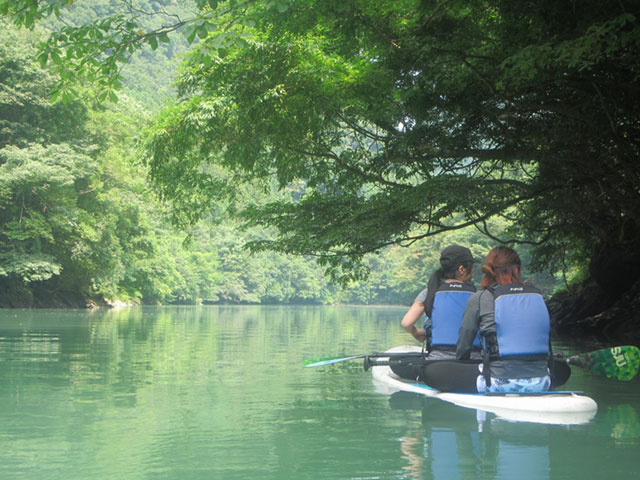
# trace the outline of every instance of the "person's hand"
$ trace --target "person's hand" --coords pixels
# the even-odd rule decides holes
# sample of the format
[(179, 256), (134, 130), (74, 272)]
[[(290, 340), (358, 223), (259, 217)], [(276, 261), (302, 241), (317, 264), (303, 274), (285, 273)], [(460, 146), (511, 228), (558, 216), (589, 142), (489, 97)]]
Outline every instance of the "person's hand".
[(422, 329), (414, 328), (412, 332), (411, 333), (414, 338), (418, 341), (422, 343), (426, 340), (426, 334), (424, 329)]
[(424, 329), (417, 328), (415, 325), (421, 318), (424, 314), (424, 304), (419, 301), (415, 301), (404, 316), (401, 323), (402, 327), (417, 340), (420, 342), (424, 342), (426, 337)]

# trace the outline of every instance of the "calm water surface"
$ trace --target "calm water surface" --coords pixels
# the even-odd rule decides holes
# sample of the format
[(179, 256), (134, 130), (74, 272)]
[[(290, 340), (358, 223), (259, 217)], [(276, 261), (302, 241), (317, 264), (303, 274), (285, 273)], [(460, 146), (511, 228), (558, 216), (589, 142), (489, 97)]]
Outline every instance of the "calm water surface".
[[(640, 382), (612, 382), (575, 369), (566, 388), (585, 391), (599, 403), (599, 413), (588, 424), (567, 426), (505, 421), (491, 415), (479, 426), (476, 411), (409, 394), (384, 395), (376, 392), (370, 375), (355, 361), (312, 370), (300, 367), (307, 358), (379, 351), (411, 340), (399, 327), (404, 308), (208, 306), (141, 308), (89, 312), (77, 310), (0, 311), (0, 479), (457, 479), (593, 479), (635, 475), (640, 469)], [(577, 346), (557, 345), (557, 349), (572, 353), (580, 351)]]

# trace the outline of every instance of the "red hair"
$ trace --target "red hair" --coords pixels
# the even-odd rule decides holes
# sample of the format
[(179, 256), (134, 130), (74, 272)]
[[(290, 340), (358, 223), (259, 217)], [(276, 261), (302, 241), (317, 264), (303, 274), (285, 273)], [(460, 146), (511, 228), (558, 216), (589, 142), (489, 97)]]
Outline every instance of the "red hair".
[(509, 247), (505, 246), (499, 246), (494, 248), (488, 253), (484, 264), (481, 268), (484, 274), (481, 283), (481, 288), (486, 288), (495, 283), (501, 284), (518, 283), (522, 283), (520, 276), (521, 262), (520, 258), (516, 251)]

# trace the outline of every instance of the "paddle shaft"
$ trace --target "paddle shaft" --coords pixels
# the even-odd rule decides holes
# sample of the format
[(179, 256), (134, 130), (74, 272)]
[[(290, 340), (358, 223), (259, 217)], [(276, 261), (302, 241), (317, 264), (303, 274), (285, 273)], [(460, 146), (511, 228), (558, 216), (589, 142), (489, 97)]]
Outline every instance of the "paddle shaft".
[[(640, 365), (640, 350), (633, 346), (624, 346), (603, 349), (591, 352), (573, 355), (565, 358), (561, 355), (554, 355), (553, 359), (554, 371), (555, 376), (563, 380), (557, 384), (562, 385), (569, 377), (570, 373), (569, 366), (575, 366), (592, 371), (608, 378), (623, 381), (631, 380), (636, 376)], [(410, 355), (402, 354), (387, 360), (372, 360), (365, 356), (364, 365), (365, 372), (369, 367), (386, 365), (390, 366), (415, 365), (422, 366), (443, 361), (456, 361), (452, 359), (428, 359), (421, 355), (413, 360)], [(479, 363), (471, 360), (466, 363)]]
[[(573, 355), (569, 357), (555, 356), (556, 360), (564, 361), (569, 365), (576, 366), (596, 372), (608, 378), (625, 381), (630, 380), (636, 376), (640, 365), (640, 350), (634, 346), (621, 346), (602, 349), (591, 352)], [(324, 359), (317, 361), (310, 360), (306, 362), (306, 367), (316, 367), (361, 358), (365, 358), (365, 369), (374, 365), (370, 358), (386, 358), (391, 359), (398, 358), (398, 364), (404, 359), (416, 357), (412, 362), (431, 362), (442, 361), (439, 359), (427, 360), (427, 355), (425, 351), (418, 352), (386, 352), (356, 355), (339, 358)]]
[(363, 366), (365, 371), (374, 366), (396, 366), (413, 365), (424, 366), (429, 364), (447, 361), (456, 361), (459, 363), (480, 364), (481, 360), (476, 360), (458, 361), (454, 359), (441, 358), (437, 359), (428, 359), (423, 356), (413, 356), (414, 358), (410, 355), (403, 354), (396, 356), (397, 358), (392, 357), (387, 360), (373, 360), (368, 356), (365, 357)]
[(337, 357), (321, 359), (315, 361), (312, 359), (304, 362), (304, 367), (310, 368), (332, 364), (357, 359), (369, 357), (369, 358), (388, 357), (426, 357), (426, 352), (422, 351), (420, 352), (407, 352), (403, 353), (399, 352), (375, 353), (355, 355), (344, 357)]

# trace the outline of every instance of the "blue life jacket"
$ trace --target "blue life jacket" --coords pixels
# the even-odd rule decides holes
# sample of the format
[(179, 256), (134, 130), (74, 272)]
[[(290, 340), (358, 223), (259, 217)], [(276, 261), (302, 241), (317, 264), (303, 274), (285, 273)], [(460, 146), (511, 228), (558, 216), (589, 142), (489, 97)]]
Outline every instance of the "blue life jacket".
[(494, 296), (495, 314), (495, 320), (497, 328), (495, 337), (485, 338), (486, 349), (490, 354), (491, 359), (517, 356), (526, 359), (534, 360), (544, 358), (550, 353), (549, 346), (550, 319), (548, 310), (540, 291), (531, 285), (515, 284), (508, 284), (490, 288)]
[[(470, 284), (461, 282), (441, 282), (434, 296), (434, 300), (430, 318), (426, 318), (425, 327), (427, 339), (427, 350), (438, 349), (455, 349), (459, 335), (459, 331), (467, 302), (470, 297), (476, 290), (474, 286)], [(480, 337), (478, 336), (474, 342), (475, 347), (480, 348)]]

